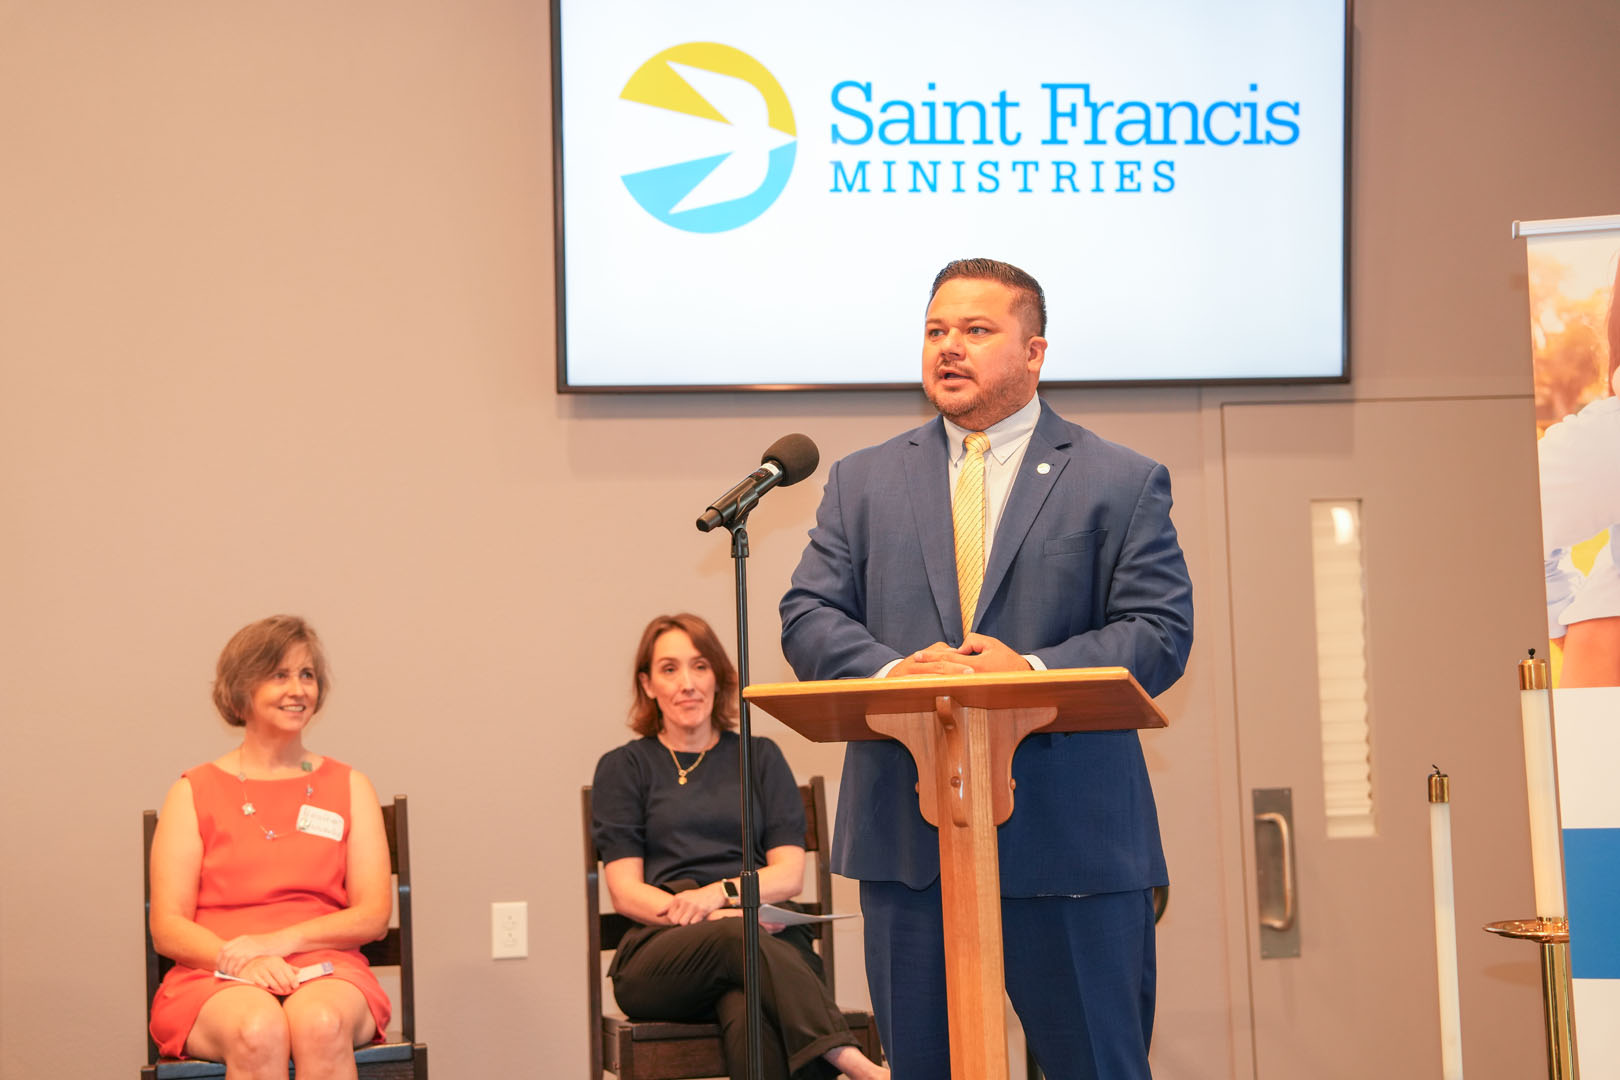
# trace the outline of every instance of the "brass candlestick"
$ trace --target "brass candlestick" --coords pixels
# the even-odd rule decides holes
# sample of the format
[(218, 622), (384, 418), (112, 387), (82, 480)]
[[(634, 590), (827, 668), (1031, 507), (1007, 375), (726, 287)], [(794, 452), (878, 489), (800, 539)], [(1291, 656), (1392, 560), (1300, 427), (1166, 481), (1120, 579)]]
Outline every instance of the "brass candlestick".
[[(1565, 915), (1543, 915), (1537, 919), (1504, 921), (1487, 924), (1483, 929), (1501, 936), (1538, 942), (1540, 954), (1549, 1080), (1578, 1080), (1574, 1015), (1571, 997), (1568, 920)], [(1529, 659), (1520, 662), (1518, 666), (1520, 691), (1538, 691), (1547, 696), (1550, 709), (1550, 681), (1547, 660), (1537, 660), (1533, 649)], [(1562, 861), (1559, 855), (1556, 891), (1547, 893), (1557, 904), (1557, 911), (1563, 913)], [(1554, 802), (1552, 827), (1556, 829), (1556, 806)], [(1552, 790), (1556, 792), (1556, 780), (1551, 780)]]
[(1548, 1053), (1548, 1080), (1579, 1080), (1575, 1044), (1575, 1023), (1570, 990), (1569, 939), (1567, 919), (1554, 919), (1513, 920), (1486, 924), (1484, 930), (1506, 937), (1536, 941), (1540, 947), (1543, 1002)]

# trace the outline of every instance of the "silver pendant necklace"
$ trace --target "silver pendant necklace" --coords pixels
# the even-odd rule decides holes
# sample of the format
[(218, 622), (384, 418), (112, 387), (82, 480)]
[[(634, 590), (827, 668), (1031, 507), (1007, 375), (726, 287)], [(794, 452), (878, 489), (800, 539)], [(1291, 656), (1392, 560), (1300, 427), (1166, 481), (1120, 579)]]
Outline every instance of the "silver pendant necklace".
[[(257, 814), (257, 809), (249, 798), (246, 786), (247, 780), (243, 766), (242, 753), (238, 749), (238, 769), (236, 774), (242, 793), (241, 811), (244, 816), (252, 818)], [(280, 833), (255, 821), (263, 833), (267, 841), (272, 841), (285, 837), (287, 833)], [(308, 804), (314, 793), (312, 778), (305, 776), (304, 804)], [(311, 774), (315, 765), (310, 761), (306, 759), (300, 761), (300, 767), (305, 774)]]

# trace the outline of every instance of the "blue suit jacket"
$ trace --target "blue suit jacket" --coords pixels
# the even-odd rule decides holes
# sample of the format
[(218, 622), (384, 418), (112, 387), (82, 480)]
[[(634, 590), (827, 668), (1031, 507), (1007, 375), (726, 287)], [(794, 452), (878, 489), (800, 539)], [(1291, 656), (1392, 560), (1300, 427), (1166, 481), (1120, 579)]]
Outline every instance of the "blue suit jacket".
[[(1184, 669), (1192, 638), (1191, 586), (1173, 526), (1169, 477), (1165, 467), (1064, 420), (1044, 402), (994, 537), (973, 628), (1055, 668), (1124, 665), (1153, 696), (1170, 686)], [(887, 663), (938, 641), (962, 642), (944, 424), (938, 419), (833, 465), (809, 543), (781, 605), (784, 653), (800, 680), (872, 676)], [(1153, 797), (1137, 733), (1123, 732), (1028, 736), (1014, 755), (1014, 816), (999, 829), (1002, 894), (1011, 896), (1066, 895), (1139, 889), (1167, 882)], [(847, 876), (924, 887), (938, 876), (937, 832), (922, 819), (917, 805), (915, 764), (900, 743), (873, 740), (847, 746), (832, 853), (833, 869)]]

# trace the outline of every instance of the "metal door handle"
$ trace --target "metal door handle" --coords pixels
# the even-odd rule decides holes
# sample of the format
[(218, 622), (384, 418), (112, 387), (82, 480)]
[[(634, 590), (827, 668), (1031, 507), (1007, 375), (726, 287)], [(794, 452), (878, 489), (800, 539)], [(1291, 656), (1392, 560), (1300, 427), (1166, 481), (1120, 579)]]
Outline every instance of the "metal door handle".
[(1288, 820), (1284, 814), (1272, 811), (1255, 814), (1254, 820), (1257, 825), (1264, 824), (1273, 825), (1278, 829), (1282, 860), (1283, 910), (1281, 916), (1269, 916), (1262, 914), (1260, 921), (1262, 925), (1273, 930), (1284, 931), (1291, 929), (1296, 918), (1295, 909), (1293, 850), (1291, 831)]

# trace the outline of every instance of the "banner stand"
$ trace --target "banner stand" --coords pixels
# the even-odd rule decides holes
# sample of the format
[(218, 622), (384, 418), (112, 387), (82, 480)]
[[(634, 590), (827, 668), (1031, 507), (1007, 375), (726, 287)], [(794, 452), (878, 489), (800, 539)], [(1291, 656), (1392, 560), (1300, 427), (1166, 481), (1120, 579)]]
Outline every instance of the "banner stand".
[(1614, 774), (1620, 751), (1620, 560), (1620, 215), (1513, 222), (1512, 237), (1526, 239), (1547, 625), (1552, 662), (1533, 658), (1519, 664), (1537, 919), (1488, 924), (1490, 933), (1539, 943), (1550, 1079), (1620, 1076), (1620, 1037), (1608, 1025), (1588, 1023), (1577, 1046), (1575, 1008), (1601, 1020), (1620, 1007), (1620, 787)]

